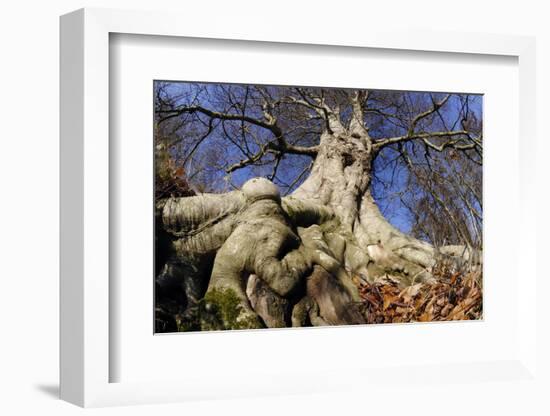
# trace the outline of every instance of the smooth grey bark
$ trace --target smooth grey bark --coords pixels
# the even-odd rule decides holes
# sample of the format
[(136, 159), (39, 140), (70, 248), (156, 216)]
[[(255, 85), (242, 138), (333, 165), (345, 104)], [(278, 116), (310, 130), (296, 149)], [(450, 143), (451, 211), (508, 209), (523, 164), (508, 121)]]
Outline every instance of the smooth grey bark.
[[(405, 235), (390, 224), (381, 214), (370, 192), (372, 163), (376, 150), (367, 130), (359, 123), (350, 122), (348, 129), (329, 113), (327, 129), (321, 136), (311, 174), (291, 196), (282, 199), (276, 186), (266, 179), (256, 178), (245, 183), (241, 190), (221, 195), (203, 195), (165, 200), (158, 204), (165, 230), (173, 237), (172, 246), (175, 260), (169, 270), (165, 267), (161, 281), (179, 281), (183, 291), (194, 299), (200, 298), (196, 288), (205, 287), (203, 311), (215, 311), (219, 315), (216, 326), (208, 325), (207, 329), (221, 329), (364, 323), (364, 318), (356, 307), (360, 300), (352, 275), (371, 282), (388, 275), (405, 285), (433, 279), (431, 270), (438, 256), (463, 256), (458, 248), (438, 250), (426, 243)], [(208, 260), (212, 262), (210, 275), (204, 274)]]

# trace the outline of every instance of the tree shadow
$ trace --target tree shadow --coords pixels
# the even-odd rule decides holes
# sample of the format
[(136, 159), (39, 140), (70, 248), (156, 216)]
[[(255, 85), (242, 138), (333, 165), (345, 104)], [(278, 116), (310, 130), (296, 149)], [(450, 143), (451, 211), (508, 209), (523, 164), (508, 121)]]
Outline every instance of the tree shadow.
[(35, 385), (35, 389), (50, 397), (50, 398), (59, 399), (59, 385), (57, 384), (37, 384), (39, 385)]

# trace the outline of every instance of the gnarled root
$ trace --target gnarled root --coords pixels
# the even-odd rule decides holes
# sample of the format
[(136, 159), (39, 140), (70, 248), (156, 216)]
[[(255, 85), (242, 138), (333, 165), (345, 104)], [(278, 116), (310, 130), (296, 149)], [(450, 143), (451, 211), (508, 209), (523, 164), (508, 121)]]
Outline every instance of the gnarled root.
[[(456, 247), (436, 250), (430, 245), (399, 232), (384, 219), (370, 196), (363, 199), (360, 214), (352, 227), (346, 226), (330, 208), (311, 200), (288, 197), (281, 200), (277, 187), (265, 179), (257, 178), (247, 182), (241, 190), (225, 195), (191, 197), (166, 201), (161, 207), (166, 233), (171, 235), (171, 257), (156, 278), (160, 293), (182, 294), (187, 313), (194, 313), (197, 322), (190, 327), (204, 330), (299, 326), (338, 325), (367, 323), (359, 307), (360, 299), (358, 289), (361, 280), (371, 282), (389, 278), (404, 286), (433, 279), (431, 270), (439, 256), (453, 260), (466, 258)], [(475, 262), (478, 257), (474, 252), (470, 260)]]
[(358, 303), (354, 298), (353, 293), (342, 283), (341, 279), (336, 278), (333, 274), (329, 273), (323, 268), (319, 266), (315, 266), (312, 274), (307, 280), (307, 295), (315, 302), (319, 309), (319, 314), (325, 322), (331, 325), (358, 324), (366, 323), (365, 319), (358, 307)]
[[(207, 306), (218, 299), (209, 294), (230, 291), (239, 301), (238, 307), (239, 313), (237, 320), (246, 321), (249, 327), (262, 327), (262, 322), (254, 311), (246, 293), (245, 278), (250, 275), (256, 275), (271, 291), (264, 291), (264, 299), (256, 305), (266, 304), (265, 295), (273, 293), (272, 300), (291, 296), (301, 279), (311, 267), (298, 237), (290, 227), (286, 215), (282, 209), (278, 190), (270, 181), (259, 178), (247, 182), (242, 188), (247, 201), (247, 208), (241, 211), (234, 230), (217, 252), (206, 296)], [(279, 317), (271, 320), (265, 313), (268, 323), (279, 327), (286, 319)], [(252, 317), (256, 317), (257, 325), (253, 323)]]

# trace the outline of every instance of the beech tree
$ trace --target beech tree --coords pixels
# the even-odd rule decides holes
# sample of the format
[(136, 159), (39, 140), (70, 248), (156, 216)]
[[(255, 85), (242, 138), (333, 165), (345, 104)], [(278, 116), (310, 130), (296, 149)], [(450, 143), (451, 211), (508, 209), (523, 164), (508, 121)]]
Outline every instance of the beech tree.
[[(432, 271), (437, 262), (447, 261), (455, 267), (477, 267), (481, 261), (482, 196), (481, 179), (482, 152), (481, 97), (476, 95), (339, 89), (155, 82), (155, 131), (157, 166), (168, 159), (179, 181), (180, 192), (157, 192), (157, 292), (177, 300), (197, 322), (195, 329), (228, 329), (363, 323), (356, 282), (392, 278), (402, 287), (435, 279)], [(410, 232), (404, 233), (387, 219), (397, 209), (401, 218), (408, 218)], [(181, 180), (189, 187), (181, 192)]]

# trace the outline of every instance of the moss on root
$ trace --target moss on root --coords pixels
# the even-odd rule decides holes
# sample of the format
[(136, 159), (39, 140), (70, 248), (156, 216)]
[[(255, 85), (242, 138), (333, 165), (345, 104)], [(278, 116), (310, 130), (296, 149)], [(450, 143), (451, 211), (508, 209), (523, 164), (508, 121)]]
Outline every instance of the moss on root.
[(242, 305), (242, 301), (238, 296), (234, 290), (226, 288), (222, 289), (217, 288), (208, 292), (199, 304), (199, 315), (201, 330), (205, 331), (220, 330), (228, 330), (251, 329), (262, 328), (264, 327), (258, 318), (253, 312), (249, 311)]

